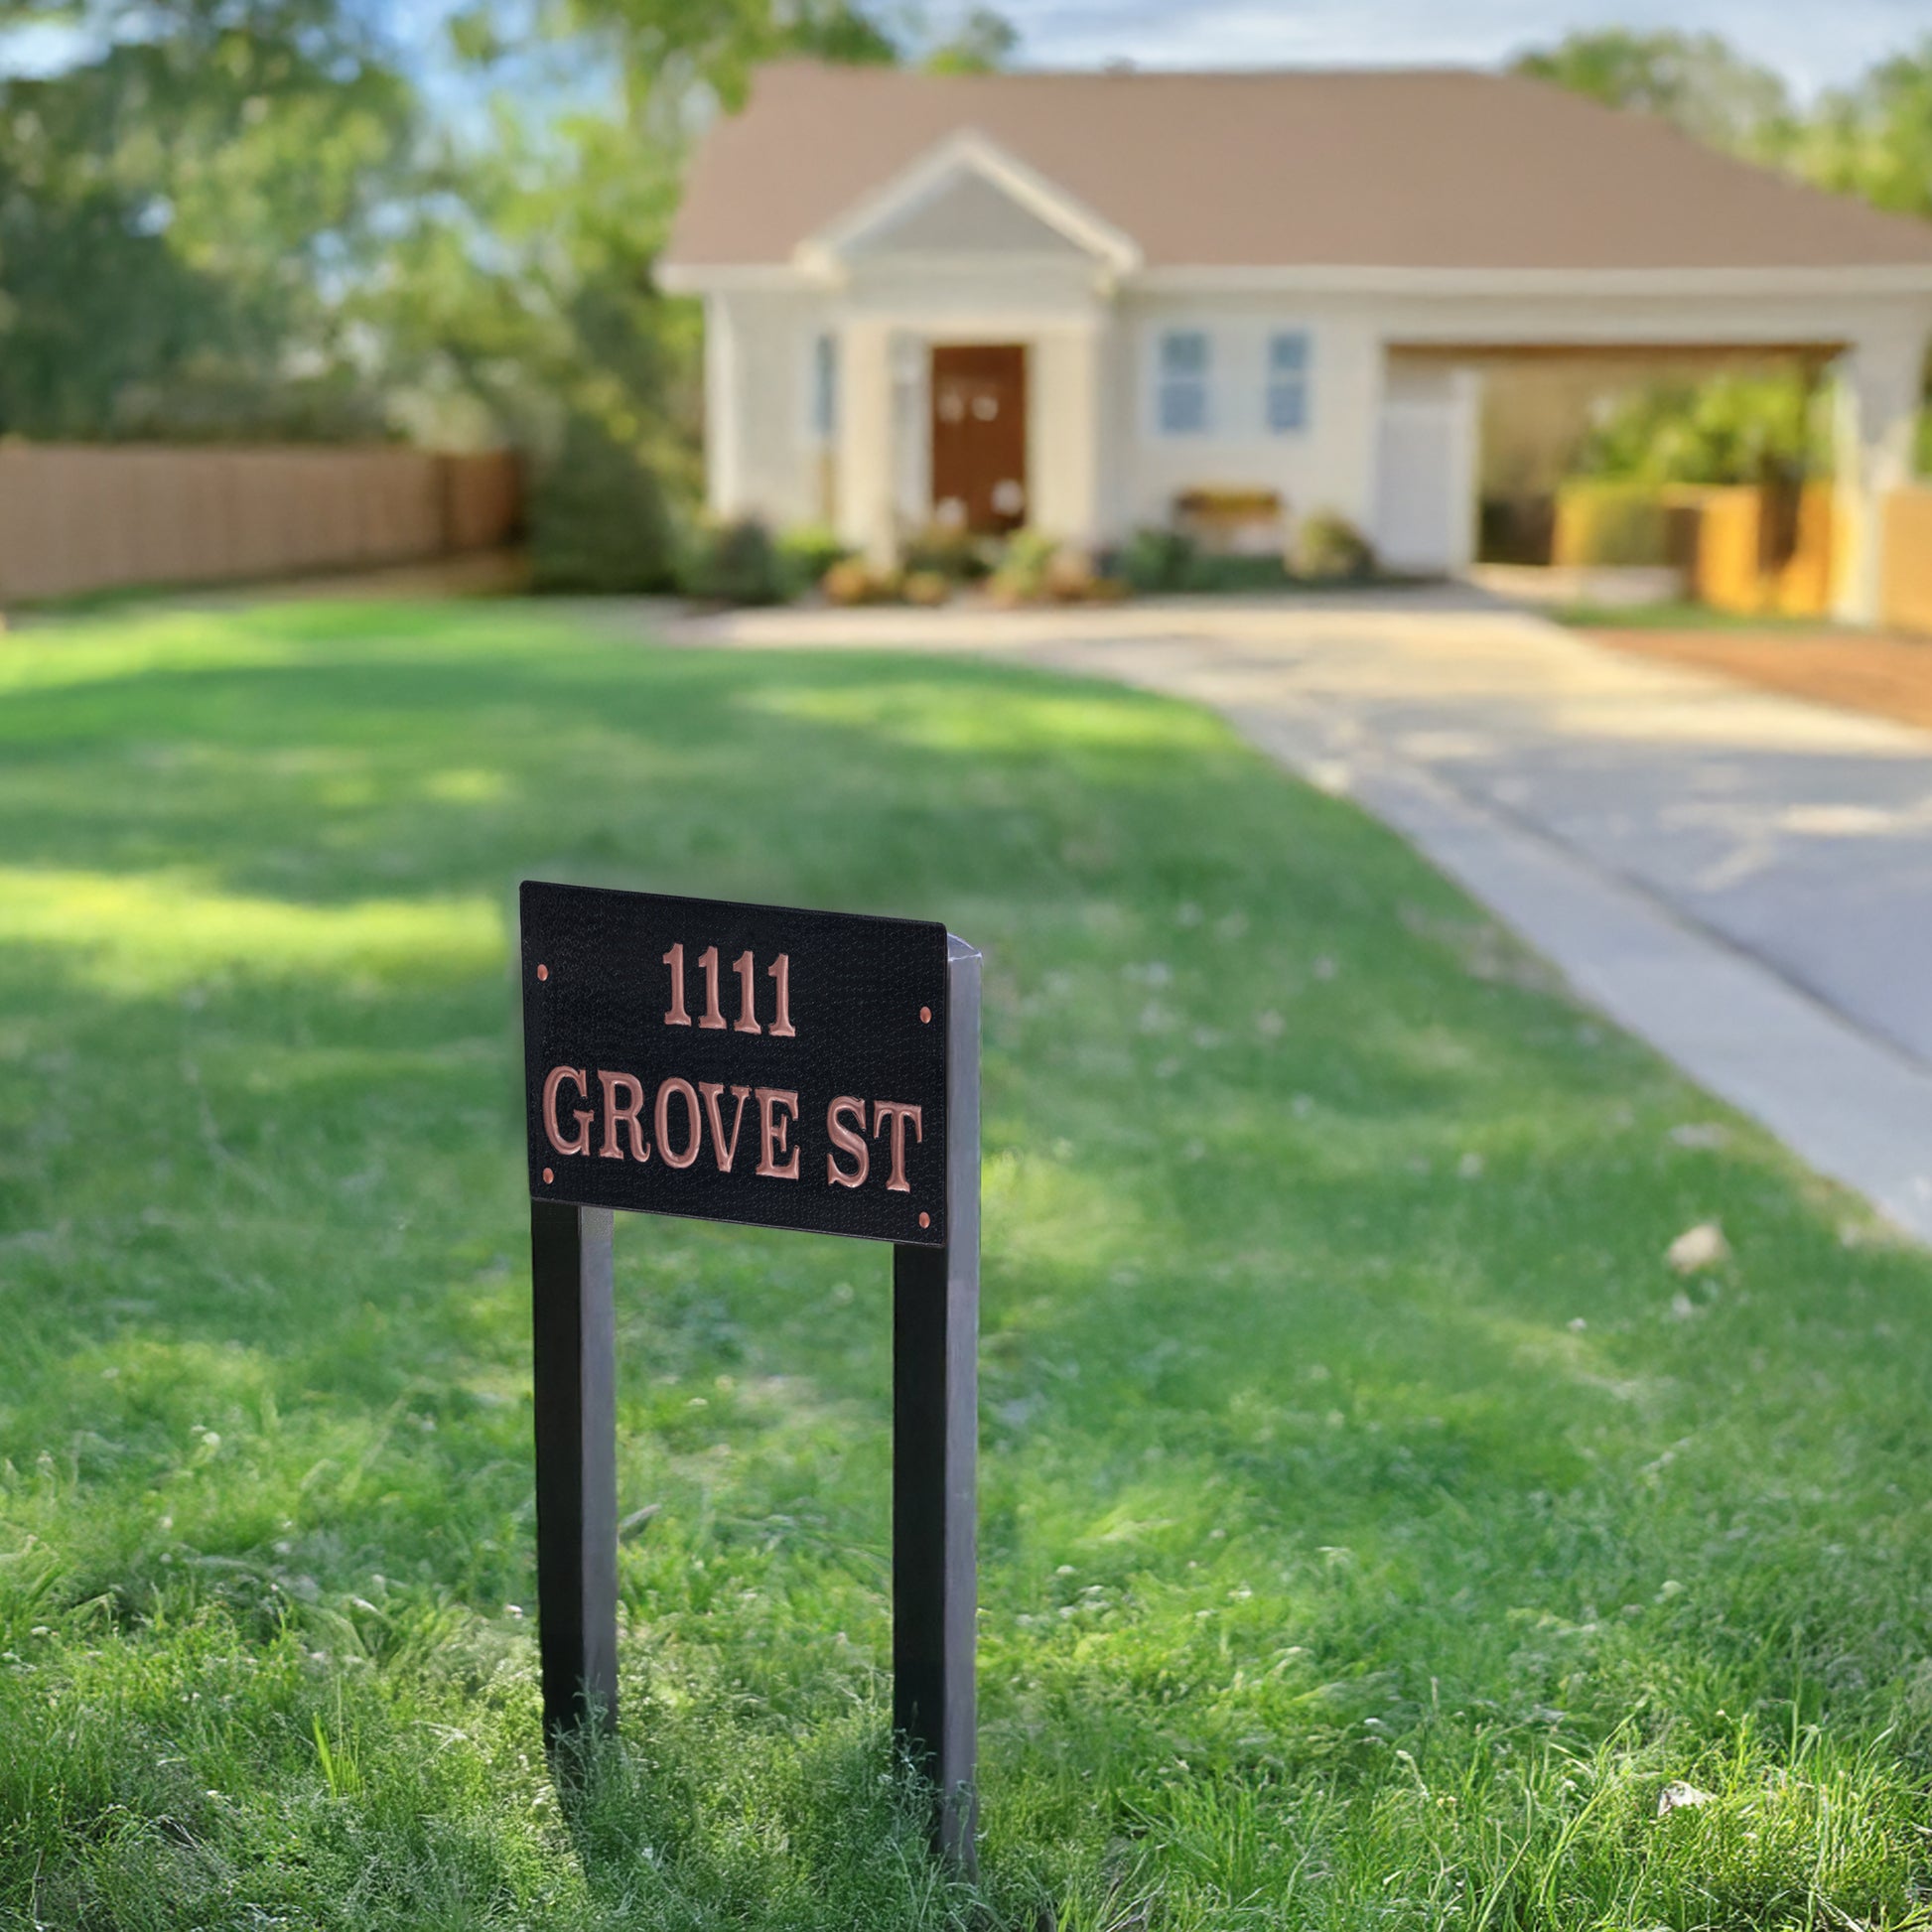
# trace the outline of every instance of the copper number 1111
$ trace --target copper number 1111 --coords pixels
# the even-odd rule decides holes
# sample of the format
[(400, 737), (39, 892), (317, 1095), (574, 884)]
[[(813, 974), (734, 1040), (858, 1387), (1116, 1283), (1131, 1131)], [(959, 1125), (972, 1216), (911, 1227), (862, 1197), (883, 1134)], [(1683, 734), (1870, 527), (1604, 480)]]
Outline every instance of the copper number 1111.
[[(789, 1012), (789, 955), (781, 952), (765, 970), (776, 986), (776, 1013), (767, 1031), (756, 1017), (755, 979), (756, 969), (753, 952), (746, 950), (730, 965), (739, 982), (738, 1016), (731, 1030), (754, 1035), (768, 1032), (772, 1037), (795, 1037)], [(728, 1025), (720, 1004), (720, 955), (714, 944), (698, 955), (695, 963), (704, 975), (705, 1009), (696, 1024), (706, 1030), (725, 1030)], [(685, 1002), (685, 959), (683, 942), (677, 942), (661, 958), (670, 971), (671, 1003), (663, 1019), (667, 1026), (691, 1026), (693, 1022)]]

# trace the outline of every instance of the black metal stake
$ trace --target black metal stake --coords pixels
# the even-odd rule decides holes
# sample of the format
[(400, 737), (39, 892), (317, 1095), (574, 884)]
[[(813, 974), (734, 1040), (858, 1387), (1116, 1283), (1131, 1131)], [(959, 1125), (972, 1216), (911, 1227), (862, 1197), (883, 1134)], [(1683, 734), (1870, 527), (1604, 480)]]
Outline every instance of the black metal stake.
[(948, 934), (948, 1167), (944, 1248), (894, 1246), (894, 1726), (900, 1745), (935, 1786), (933, 1842), (941, 1855), (970, 1875), (976, 1864), (976, 1504), (980, 1179), (979, 1061), (981, 955)]
[(618, 1566), (612, 1210), (532, 1200), (533, 1357), (539, 1636), (546, 1745), (552, 1749), (591, 1721), (610, 1730), (616, 1725), (618, 1680), (617, 1607)]

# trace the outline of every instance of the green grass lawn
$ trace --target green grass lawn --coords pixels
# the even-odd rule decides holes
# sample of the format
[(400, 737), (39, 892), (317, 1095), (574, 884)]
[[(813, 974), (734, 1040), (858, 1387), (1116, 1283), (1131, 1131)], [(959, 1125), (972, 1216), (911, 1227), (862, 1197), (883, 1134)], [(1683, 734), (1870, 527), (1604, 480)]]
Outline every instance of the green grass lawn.
[[(1932, 1264), (1561, 994), (1453, 891), (1352, 808), (1290, 783), (1203, 715), (1128, 692), (948, 661), (642, 650), (542, 607), (302, 606), (216, 616), (112, 617), (0, 641), (0, 1924), (62, 1928), (863, 1927), (1834, 1928), (1921, 1924), (1932, 1889)], [(984, 1887), (971, 1896), (935, 1875), (888, 1749), (889, 1256), (872, 1246), (633, 1218), (618, 1229), (621, 1509), (658, 1509), (623, 1546), (624, 1728), (566, 1813), (542, 1763), (534, 1667), (526, 1226), (509, 913), (522, 874), (941, 917), (987, 951), (982, 1638)], [(1681, 1279), (1663, 1250), (1701, 1219), (1722, 1220), (1733, 1257)], [(1658, 1818), (1672, 1779), (1712, 1795)]]
[(1863, 634), (1854, 627), (1840, 625), (1828, 617), (1726, 611), (1689, 599), (1625, 605), (1579, 603), (1550, 606), (1544, 614), (1559, 623), (1583, 628), (1706, 631), (1789, 632), (1812, 635), (1839, 631), (1852, 636)]

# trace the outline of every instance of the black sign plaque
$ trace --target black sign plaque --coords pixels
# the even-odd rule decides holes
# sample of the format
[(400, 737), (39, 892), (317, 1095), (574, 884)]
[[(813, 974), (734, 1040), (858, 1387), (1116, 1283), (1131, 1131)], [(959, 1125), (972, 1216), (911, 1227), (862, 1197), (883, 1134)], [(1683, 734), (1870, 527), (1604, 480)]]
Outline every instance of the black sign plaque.
[(893, 1243), (893, 1660), (895, 1736), (931, 1782), (934, 1849), (958, 1867), (973, 1868), (977, 1812), (975, 1681), (980, 954), (939, 924), (524, 882), (520, 909), (532, 1281), (538, 1621), (546, 1740), (557, 1747), (590, 1725), (615, 1725), (619, 1674), (614, 1210), (691, 1216)]
[(947, 933), (941, 924), (526, 882), (520, 895), (529, 1179), (532, 1198), (934, 1246), (945, 1245), (947, 1012)]

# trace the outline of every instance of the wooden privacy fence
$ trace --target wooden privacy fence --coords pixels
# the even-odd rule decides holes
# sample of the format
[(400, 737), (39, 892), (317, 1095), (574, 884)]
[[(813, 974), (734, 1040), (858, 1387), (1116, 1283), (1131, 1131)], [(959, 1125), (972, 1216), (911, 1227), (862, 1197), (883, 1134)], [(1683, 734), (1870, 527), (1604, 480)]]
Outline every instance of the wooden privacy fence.
[(1664, 492), (1677, 531), (1672, 560), (1685, 566), (1690, 595), (1714, 609), (1745, 615), (1822, 616), (1831, 608), (1835, 534), (1834, 490), (1829, 483), (1819, 483), (1793, 490), (1768, 490), (1748, 485), (1681, 486)]
[(521, 518), (521, 470), (512, 452), (455, 455), (394, 448), (210, 448), (40, 445), (0, 443), (0, 603), (47, 598), (125, 586), (216, 583), (420, 560), (501, 545), (516, 534)]
[(1666, 566), (1681, 571), (1687, 595), (1716, 609), (1746, 615), (1819, 616), (1830, 608), (1835, 536), (1834, 492), (1828, 482), (1781, 489), (1747, 485), (1653, 485), (1617, 481), (1582, 480), (1565, 483), (1558, 493), (1551, 560), (1566, 566)]
[(1889, 495), (1884, 508), (1883, 571), (1880, 598), (1881, 620), (1886, 625), (1932, 634), (1932, 485), (1900, 488)]

